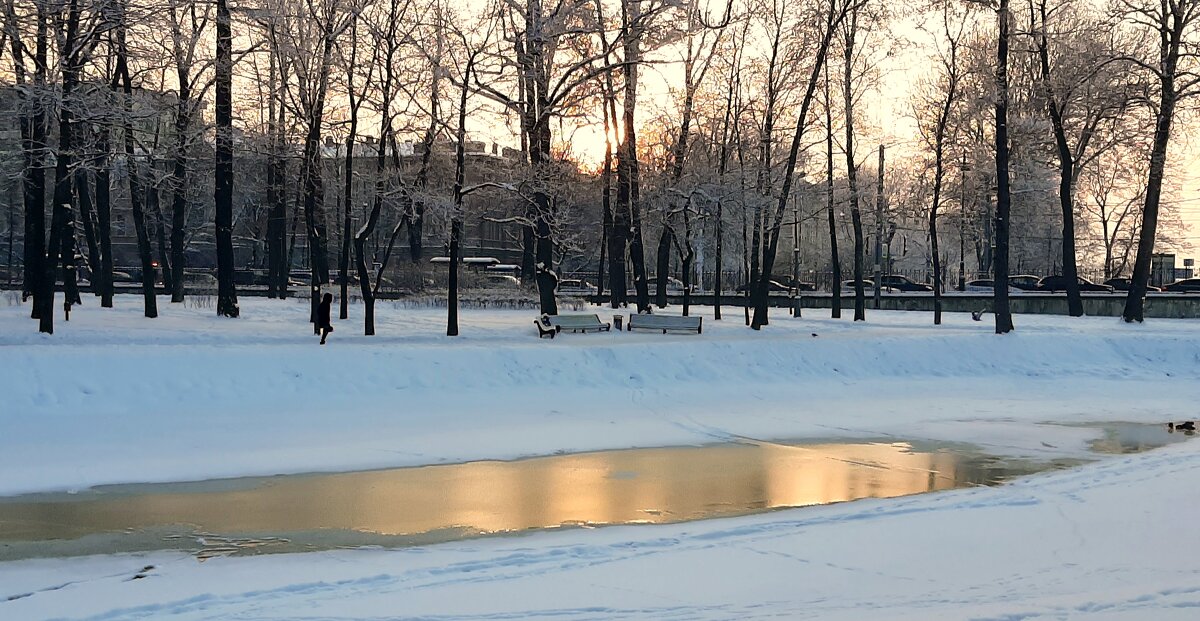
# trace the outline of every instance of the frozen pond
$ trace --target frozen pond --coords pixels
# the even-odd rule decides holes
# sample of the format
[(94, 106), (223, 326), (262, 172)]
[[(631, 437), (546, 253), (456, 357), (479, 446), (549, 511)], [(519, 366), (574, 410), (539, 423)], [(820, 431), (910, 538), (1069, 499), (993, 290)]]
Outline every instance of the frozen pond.
[[(1077, 463), (1069, 461), (1034, 461), (988, 456), (963, 445), (861, 440), (852, 442), (743, 443), (690, 447), (621, 450), (551, 456), (512, 461), (489, 461), (372, 471), (231, 479), (185, 483), (106, 486), (72, 494), (45, 494), (0, 498), (0, 560), (160, 549), (184, 549), (203, 558), (220, 554), (303, 551), (362, 545), (408, 546), (490, 535), (567, 527), (678, 522), (872, 498), (888, 498), (977, 485), (993, 485), (1023, 475)], [(1104, 435), (1091, 446), (1095, 452), (1114, 453), (1144, 450), (1187, 438), (1183, 433), (1168, 434), (1164, 426), (1103, 425)]]

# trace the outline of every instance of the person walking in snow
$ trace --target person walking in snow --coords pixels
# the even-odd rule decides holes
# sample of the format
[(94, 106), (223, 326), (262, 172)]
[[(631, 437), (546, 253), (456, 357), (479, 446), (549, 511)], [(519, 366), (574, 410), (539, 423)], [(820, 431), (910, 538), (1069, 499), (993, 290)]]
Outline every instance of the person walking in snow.
[(319, 305), (318, 309), (317, 326), (320, 332), (320, 345), (326, 344), (327, 335), (333, 331), (331, 320), (331, 306), (333, 298), (332, 293), (325, 293)]

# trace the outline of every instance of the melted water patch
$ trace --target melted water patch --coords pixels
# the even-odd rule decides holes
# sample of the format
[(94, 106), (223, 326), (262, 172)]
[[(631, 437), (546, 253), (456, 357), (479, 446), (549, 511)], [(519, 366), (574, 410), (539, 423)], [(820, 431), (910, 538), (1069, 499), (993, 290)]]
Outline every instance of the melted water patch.
[[(690, 447), (617, 450), (506, 461), (490, 461), (358, 472), (244, 478), (184, 483), (104, 486), (73, 494), (44, 494), (0, 498), (0, 560), (167, 549), (188, 550), (202, 559), (216, 555), (303, 551), (344, 547), (421, 545), (480, 536), (567, 527), (680, 522), (871, 498), (887, 498), (979, 485), (994, 485), (1016, 477), (1079, 462), (1006, 459), (975, 452), (964, 446), (917, 442), (871, 441), (788, 444), (759, 442)], [(1137, 451), (1162, 445), (1162, 438), (1140, 433), (1147, 425), (1106, 428), (1106, 438), (1093, 447), (1100, 452), (1115, 446)]]

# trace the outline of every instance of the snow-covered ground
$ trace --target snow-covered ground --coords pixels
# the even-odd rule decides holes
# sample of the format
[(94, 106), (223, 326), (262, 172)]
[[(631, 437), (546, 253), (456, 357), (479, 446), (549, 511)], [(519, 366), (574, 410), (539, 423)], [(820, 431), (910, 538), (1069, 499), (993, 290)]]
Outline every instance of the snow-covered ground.
[[(778, 311), (761, 333), (745, 329), (738, 310), (696, 335), (602, 333), (537, 340), (531, 311), (463, 310), (461, 338), (444, 338), (444, 311), (378, 307), (378, 337), (363, 337), (356, 306), (323, 348), (309, 332), (305, 302), (244, 299), (239, 320), (217, 319), (212, 309), (162, 304), (162, 318), (144, 320), (135, 297), (122, 296), (115, 310), (79, 307), (53, 337), (38, 335), (25, 307), (0, 307), (0, 494), (83, 488), (97, 484), (398, 466), (612, 448), (710, 443), (739, 438), (880, 437), (968, 441), (998, 453), (1035, 456), (1082, 450), (1094, 431), (1049, 423), (1113, 421), (1157, 422), (1195, 417), (1200, 391), (1200, 322), (1160, 320), (1134, 327), (1110, 318), (1017, 317), (1017, 333), (997, 338), (990, 324), (952, 313), (935, 329), (926, 313), (868, 312), (869, 322), (832, 321), (823, 310), (795, 320)], [(1188, 443), (1002, 486), (669, 526), (574, 530), (399, 550), (364, 550), (198, 561), (176, 553), (0, 563), (0, 618), (189, 619), (846, 618), (1054, 618), (1193, 619), (1200, 613), (1200, 543), (1193, 530), (1200, 494), (1190, 475), (1200, 464), (1200, 443)], [(145, 565), (155, 565), (145, 579), (129, 580)]]

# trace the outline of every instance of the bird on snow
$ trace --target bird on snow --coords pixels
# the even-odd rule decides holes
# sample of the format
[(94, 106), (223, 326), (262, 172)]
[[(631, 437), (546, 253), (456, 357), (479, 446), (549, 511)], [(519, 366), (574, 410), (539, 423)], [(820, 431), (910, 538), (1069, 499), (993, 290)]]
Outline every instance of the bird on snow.
[(1177, 424), (1170, 422), (1168, 424), (1168, 430), (1171, 431), (1179, 430), (1182, 431), (1195, 431), (1195, 425), (1194, 421), (1186, 421), (1181, 423)]

